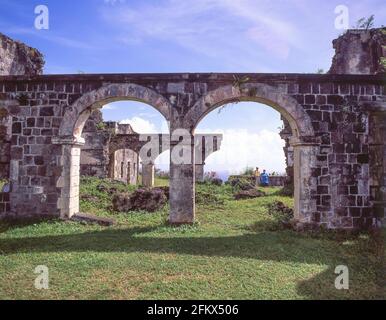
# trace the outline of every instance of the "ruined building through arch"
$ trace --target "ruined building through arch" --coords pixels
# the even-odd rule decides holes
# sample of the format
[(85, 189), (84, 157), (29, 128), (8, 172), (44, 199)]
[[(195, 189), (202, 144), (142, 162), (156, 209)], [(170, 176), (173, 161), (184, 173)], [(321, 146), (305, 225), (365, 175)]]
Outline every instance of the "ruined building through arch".
[(118, 135), (136, 135), (136, 133), (129, 124), (120, 124), (116, 122), (104, 121), (100, 110), (95, 110), (86, 123), (82, 133), (82, 137), (86, 143), (81, 147), (80, 168), (80, 176), (92, 176), (102, 178), (109, 178), (129, 184), (134, 185), (139, 182), (138, 175), (140, 168), (140, 164), (139, 153), (133, 149), (135, 145), (132, 147), (129, 145), (122, 149), (115, 150), (111, 153), (110, 142), (113, 136)]
[[(126, 100), (140, 101), (151, 105), (163, 115), (170, 125), (170, 148), (172, 153), (183, 144), (190, 153), (191, 159), (195, 160), (195, 129), (200, 120), (211, 111), (224, 104), (234, 101), (253, 101), (269, 105), (277, 110), (285, 117), (291, 129), (290, 145), (294, 152), (295, 216), (299, 224), (323, 225), (328, 228), (358, 228), (379, 225), (385, 221), (386, 181), (385, 147), (386, 135), (385, 74), (241, 74), (196, 73), (192, 74), (129, 74), (5, 76), (0, 76), (0, 150), (6, 150), (0, 161), (3, 168), (9, 168), (8, 176), (11, 182), (11, 192), (6, 196), (0, 196), (0, 214), (22, 217), (39, 215), (69, 217), (78, 211), (80, 149), (84, 142), (81, 136), (84, 126), (92, 111), (111, 101)], [(170, 163), (170, 223), (190, 223), (194, 221), (195, 207), (195, 162), (188, 163)], [(172, 133), (184, 128), (189, 134), (188, 138), (181, 141), (179, 136)]]
[[(170, 146), (168, 142), (170, 138), (169, 134), (158, 134), (138, 133), (134, 131), (130, 124), (126, 124), (110, 121), (103, 121), (102, 112), (98, 109), (93, 111), (87, 120), (82, 131), (81, 138), (84, 139), (84, 143), (81, 147), (80, 166), (80, 176), (92, 176), (102, 178), (108, 178), (132, 185), (140, 184), (146, 187), (153, 187), (155, 180), (155, 163), (157, 158), (164, 152), (169, 151)], [(195, 138), (196, 149), (195, 174), (196, 181), (204, 181), (204, 173), (205, 159), (214, 152), (220, 149), (222, 137), (222, 134), (197, 134)], [(160, 142), (158, 153), (153, 157), (151, 162), (142, 161), (140, 157), (141, 150), (147, 143), (149, 138), (155, 138)]]

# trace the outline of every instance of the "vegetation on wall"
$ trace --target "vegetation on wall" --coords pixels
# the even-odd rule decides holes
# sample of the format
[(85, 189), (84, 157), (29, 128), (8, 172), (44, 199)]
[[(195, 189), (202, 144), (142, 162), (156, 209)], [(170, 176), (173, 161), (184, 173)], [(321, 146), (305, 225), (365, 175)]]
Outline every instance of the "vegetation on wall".
[(3, 188), (9, 181), (5, 179), (0, 179), (0, 193)]
[(373, 28), (374, 26), (375, 21), (375, 17), (373, 13), (370, 17), (363, 17), (358, 20), (356, 24), (356, 29), (363, 29), (367, 30)]
[(99, 130), (104, 130), (106, 129), (106, 125), (103, 121), (98, 123), (97, 122), (96, 128)]

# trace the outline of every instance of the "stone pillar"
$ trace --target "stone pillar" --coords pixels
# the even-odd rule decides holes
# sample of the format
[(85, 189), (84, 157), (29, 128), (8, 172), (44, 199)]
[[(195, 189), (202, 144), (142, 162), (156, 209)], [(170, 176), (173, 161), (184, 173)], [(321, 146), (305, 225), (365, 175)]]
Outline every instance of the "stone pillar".
[[(194, 140), (192, 136), (184, 137), (184, 141), (176, 142), (176, 138), (172, 136), (170, 144), (171, 155), (170, 164), (170, 201), (169, 199), (170, 207), (169, 223), (174, 224), (190, 224), (194, 222), (195, 216), (195, 183), (194, 178), (195, 174), (194, 155), (195, 154), (194, 147)], [(179, 156), (178, 156), (182, 151), (185, 156), (183, 162)]]
[(282, 114), (281, 118), (283, 122), (283, 128), (279, 134), (280, 134), (281, 138), (285, 141), (285, 145), (283, 148), (286, 164), (286, 174), (287, 176), (284, 182), (284, 187), (286, 188), (286, 192), (288, 192), (292, 190), (292, 194), (294, 191), (294, 176), (293, 178), (294, 170), (293, 163), (294, 157), (293, 152), (293, 148), (290, 143), (291, 143), (291, 139), (293, 135), (292, 130), (288, 121)]
[(75, 214), (79, 213), (79, 196), (80, 174), (80, 158), (81, 148), (84, 144), (84, 141), (73, 141), (73, 139), (62, 139), (53, 139), (53, 144), (62, 144), (62, 156), (60, 157), (59, 164), (62, 168), (62, 172), (60, 177), (57, 182), (57, 187), (61, 189), (61, 195), (58, 201), (58, 207), (60, 210), (60, 216), (64, 219), (69, 219)]
[(195, 164), (195, 181), (198, 182), (203, 182), (204, 180), (204, 169), (205, 163), (201, 164)]
[(307, 223), (311, 223), (312, 214), (316, 211), (316, 202), (312, 196), (316, 191), (317, 187), (317, 178), (313, 177), (312, 170), (315, 166), (316, 160), (317, 148), (314, 144), (310, 144), (292, 141), (291, 144), (294, 150), (294, 217), (300, 224)]
[(108, 176), (110, 179), (114, 179), (115, 177), (115, 152), (111, 152), (113, 153), (110, 153), (109, 157), (108, 172)]
[(374, 225), (386, 225), (386, 111), (382, 112), (374, 112), (370, 114), (369, 127), (369, 158), (370, 172), (369, 181), (370, 199), (373, 207), (374, 217)]
[(142, 163), (142, 185), (146, 187), (154, 187), (154, 178), (155, 174), (154, 163)]

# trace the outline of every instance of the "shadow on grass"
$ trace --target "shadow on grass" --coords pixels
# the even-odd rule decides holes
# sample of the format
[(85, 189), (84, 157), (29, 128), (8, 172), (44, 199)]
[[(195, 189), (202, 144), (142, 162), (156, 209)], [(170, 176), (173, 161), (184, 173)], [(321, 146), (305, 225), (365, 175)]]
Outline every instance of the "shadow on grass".
[[(149, 233), (161, 230), (157, 227), (137, 227), (125, 229), (108, 229), (75, 234), (7, 239), (0, 239), (0, 255), (8, 255), (22, 253), (92, 252), (139, 253), (174, 253), (184, 255), (191, 255), (217, 257), (228, 257), (286, 262), (329, 266), (326, 271), (318, 274), (312, 278), (298, 283), (297, 289), (299, 293), (308, 298), (313, 299), (348, 298), (382, 298), (376, 279), (372, 278), (366, 279), (360, 278), (366, 275), (365, 270), (374, 272), (377, 267), (375, 263), (371, 263), (365, 258), (340, 258), (342, 253), (350, 251), (350, 247), (343, 248), (336, 242), (309, 238), (291, 231), (273, 232), (264, 231), (236, 236), (212, 237), (187, 236), (165, 237), (155, 236)], [(366, 283), (370, 283), (368, 288), (361, 289), (361, 286), (350, 292), (338, 292), (334, 286), (334, 280), (337, 275), (334, 274), (335, 267), (340, 264), (345, 264), (349, 265), (353, 273), (360, 273), (359, 280), (366, 287)]]
[(65, 235), (54, 235), (38, 237), (29, 237), (5, 239), (0, 239), (0, 249), (3, 254), (42, 252), (85, 252), (89, 251), (102, 252), (145, 252), (174, 253), (194, 255), (245, 258), (280, 261), (289, 261), (320, 264), (330, 264), (336, 257), (335, 247), (331, 247), (331, 243), (308, 238), (291, 231), (273, 232), (264, 231), (253, 234), (246, 234), (238, 236), (210, 237), (194, 237), (181, 236), (173, 237), (169, 235), (165, 237), (154, 236), (148, 233), (159, 230), (160, 225), (156, 227), (138, 227), (123, 229), (107, 229), (99, 231), (91, 231), (82, 233)]
[(61, 221), (56, 217), (48, 216), (44, 216), (44, 217), (22, 218), (4, 218), (0, 220), (0, 234), (5, 232), (9, 230), (25, 227), (36, 224), (45, 223), (55, 223), (59, 221)]
[(338, 290), (335, 286), (335, 281), (339, 274), (335, 274), (335, 267), (330, 267), (325, 271), (318, 274), (310, 279), (304, 281), (300, 281), (297, 285), (297, 290), (299, 294), (314, 300), (345, 299), (386, 300), (386, 290), (384, 277), (381, 276), (381, 266), (380, 264), (378, 270), (373, 270), (378, 273), (376, 277), (369, 277), (366, 279), (363, 278), (363, 273), (361, 276), (355, 275), (359, 271), (349, 267), (349, 287), (347, 290), (343, 289)]

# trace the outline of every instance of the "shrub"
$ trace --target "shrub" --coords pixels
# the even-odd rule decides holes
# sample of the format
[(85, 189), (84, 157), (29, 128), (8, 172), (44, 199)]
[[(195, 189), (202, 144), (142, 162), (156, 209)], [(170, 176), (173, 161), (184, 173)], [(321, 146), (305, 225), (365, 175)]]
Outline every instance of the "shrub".
[(232, 188), (228, 185), (218, 185), (212, 184), (208, 182), (196, 184), (196, 203), (198, 204), (218, 206), (224, 204), (226, 200), (233, 200), (233, 192)]
[(221, 179), (218, 177), (216, 172), (208, 172), (210, 173), (206, 173), (204, 179), (204, 183), (207, 183), (219, 186), (221, 186), (223, 183), (222, 179)]
[(283, 202), (279, 201), (273, 201), (275, 202), (269, 204), (268, 207), (268, 214), (272, 216), (276, 221), (282, 225), (287, 226), (289, 225), (291, 221), (294, 217), (294, 213), (292, 208), (287, 207)]
[(106, 128), (106, 124), (103, 122), (99, 122), (96, 126), (97, 130), (105, 130)]
[(210, 183), (215, 185), (220, 186), (224, 183), (223, 182), (220, 178), (215, 178), (211, 180), (210, 179)]
[(208, 192), (201, 190), (196, 190), (196, 202), (197, 204), (212, 205), (223, 205), (224, 203), (224, 199), (221, 198), (219, 194), (210, 192)]
[(293, 197), (294, 195), (294, 188), (292, 184), (288, 184), (290, 185), (285, 185), (281, 190), (280, 188), (279, 194), (282, 196), (286, 196)]
[(239, 190), (248, 190), (253, 189), (255, 188), (255, 184), (249, 179), (245, 177), (230, 177), (228, 180), (228, 182), (234, 189)]

